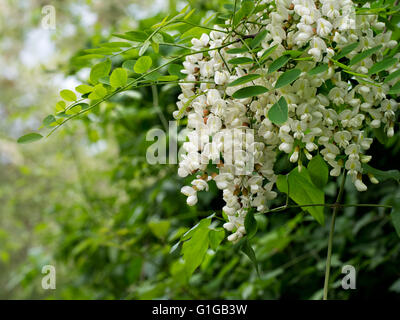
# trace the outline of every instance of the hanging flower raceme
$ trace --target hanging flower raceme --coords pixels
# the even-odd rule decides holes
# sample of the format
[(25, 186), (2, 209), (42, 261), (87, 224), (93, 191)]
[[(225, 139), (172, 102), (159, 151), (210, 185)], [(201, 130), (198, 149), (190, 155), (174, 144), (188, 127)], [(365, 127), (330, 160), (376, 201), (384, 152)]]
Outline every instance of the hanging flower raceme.
[[(268, 210), (268, 202), (278, 195), (274, 190), (277, 176), (273, 168), (279, 154), (286, 154), (289, 160), (300, 167), (319, 153), (330, 167), (330, 175), (337, 177), (344, 171), (351, 179), (358, 191), (366, 191), (364, 164), (372, 159), (366, 154), (373, 140), (373, 130), (381, 130), (389, 137), (393, 136), (398, 104), (394, 99), (398, 91), (397, 78), (400, 68), (399, 53), (389, 56), (383, 55), (398, 45), (391, 38), (391, 32), (383, 32), (384, 26), (375, 15), (355, 15), (354, 6), (351, 0), (265, 0), (252, 8), (242, 21), (226, 21), (226, 28), (215, 26), (214, 31), (192, 40), (193, 50), (203, 52), (187, 56), (182, 72), (187, 75), (186, 82), (181, 84), (182, 93), (177, 104), (179, 109), (173, 113), (175, 118), (187, 117), (188, 138), (184, 145), (185, 154), (180, 162), (178, 174), (183, 177), (194, 174), (192, 185), (181, 188), (189, 205), (197, 204), (197, 192), (207, 190), (209, 182), (221, 189), (226, 205), (222, 208), (229, 221), (223, 225), (231, 234), (228, 239), (235, 242), (245, 235), (244, 220), (249, 209), (264, 212)], [(371, 183), (379, 182), (370, 173)]]

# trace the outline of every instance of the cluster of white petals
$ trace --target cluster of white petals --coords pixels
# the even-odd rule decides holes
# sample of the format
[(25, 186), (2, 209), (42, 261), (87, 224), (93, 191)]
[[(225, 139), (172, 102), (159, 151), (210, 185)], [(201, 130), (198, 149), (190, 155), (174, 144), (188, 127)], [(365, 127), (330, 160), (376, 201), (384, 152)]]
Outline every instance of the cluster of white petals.
[[(350, 176), (358, 191), (365, 191), (367, 187), (363, 181), (363, 163), (369, 162), (371, 158), (366, 152), (373, 141), (373, 128), (381, 128), (389, 137), (393, 136), (398, 104), (388, 93), (397, 80), (383, 82), (379, 75), (368, 75), (369, 69), (384, 58), (382, 53), (397, 46), (397, 41), (391, 40), (391, 32), (384, 32), (384, 25), (373, 15), (355, 15), (352, 0), (266, 0), (260, 2), (267, 5), (263, 11), (255, 13), (232, 34), (229, 20), (225, 29), (215, 25), (216, 30), (191, 41), (193, 50), (202, 52), (187, 56), (182, 72), (188, 75), (181, 85), (182, 91), (173, 117), (177, 118), (187, 117), (188, 138), (183, 147), (186, 153), (180, 162), (178, 174), (183, 177), (195, 175), (192, 185), (183, 187), (181, 192), (187, 196), (187, 203), (194, 206), (197, 202), (197, 191), (207, 190), (212, 179), (223, 193), (223, 199), (227, 204), (222, 208), (230, 221), (223, 225), (231, 234), (228, 239), (235, 242), (245, 235), (244, 219), (250, 207), (261, 212), (268, 210), (268, 201), (274, 199), (277, 194), (274, 190), (277, 175), (273, 170), (278, 154), (286, 153), (291, 163), (301, 164), (319, 153), (330, 167), (330, 176), (339, 176), (343, 171)], [(379, 50), (349, 67), (353, 75), (346, 72), (331, 59), (344, 48), (355, 42), (360, 44), (345, 57), (351, 59), (362, 51), (381, 45)], [(231, 49), (244, 47), (240, 37), (249, 38), (263, 30), (268, 31), (261, 44), (262, 49), (257, 52), (227, 53)], [(286, 99), (288, 106), (288, 120), (282, 124), (275, 124), (268, 117), (269, 110), (282, 96)], [(304, 52), (300, 59), (293, 59), (284, 67), (275, 72), (267, 73), (271, 64), (288, 50), (296, 50)], [(258, 85), (270, 90), (254, 97), (235, 99), (231, 96), (240, 88)], [(301, 69), (301, 74), (294, 82), (279, 89), (274, 88), (277, 80), (285, 71), (293, 68)], [(261, 60), (264, 52), (273, 47), (277, 47), (263, 64), (231, 64), (226, 62), (234, 58), (244, 57)], [(226, 86), (240, 77), (253, 73), (262, 74), (258, 79), (238, 86)], [(329, 65), (325, 71), (312, 76), (307, 72), (321, 64)], [(390, 74), (400, 69), (398, 61), (387, 70)], [(227, 152), (232, 155), (232, 159), (225, 159)], [(371, 183), (377, 183), (376, 179), (370, 175)], [(221, 50), (207, 50), (223, 46)], [(368, 77), (355, 76), (355, 72)], [(251, 162), (250, 170), (245, 168)]]

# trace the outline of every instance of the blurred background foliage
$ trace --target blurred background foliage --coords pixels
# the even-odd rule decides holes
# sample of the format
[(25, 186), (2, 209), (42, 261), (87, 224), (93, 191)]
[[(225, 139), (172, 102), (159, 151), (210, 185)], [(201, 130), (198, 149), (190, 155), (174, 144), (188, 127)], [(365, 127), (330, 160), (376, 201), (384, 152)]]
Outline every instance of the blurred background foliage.
[[(34, 0), (1, 0), (0, 8), (0, 299), (255, 299), (321, 299), (330, 213), (326, 211), (326, 226), (320, 226), (308, 215), (294, 209), (257, 218), (259, 231), (252, 241), (260, 267), (260, 278), (248, 258), (226, 240), (215, 251), (210, 249), (200, 267), (187, 282), (182, 276), (180, 254), (169, 252), (182, 234), (203, 218), (222, 209), (221, 196), (216, 188), (202, 194), (196, 207), (188, 207), (179, 190), (185, 182), (176, 175), (176, 165), (149, 165), (144, 159), (149, 142), (144, 138), (150, 129), (163, 126), (163, 119), (170, 119), (179, 90), (175, 85), (156, 88), (160, 107), (154, 108), (152, 88), (144, 88), (119, 95), (79, 120), (70, 123), (48, 139), (29, 145), (20, 146), (14, 142), (21, 135), (40, 126), (42, 117), (53, 110), (60, 89), (71, 88), (88, 77), (90, 62), (78, 58), (84, 49), (93, 48), (110, 39), (112, 34), (137, 29), (144, 30), (161, 21), (166, 14), (180, 9), (186, 4), (177, 0), (120, 0), (116, 1), (82, 0), (44, 1)], [(338, 215), (335, 232), (332, 267), (334, 288), (330, 292), (330, 298), (341, 299), (357, 298), (400, 299), (400, 242), (390, 221), (389, 209), (347, 208)], [(371, 185), (366, 193), (357, 193), (351, 184), (346, 184), (345, 198), (347, 203), (400, 203), (400, 190), (396, 182), (387, 181), (378, 185)], [(399, 168), (400, 137), (398, 133), (383, 145), (375, 141), (372, 148), (373, 167), (385, 170)], [(193, 18), (197, 22), (222, 8), (226, 0), (188, 1), (197, 10)], [(347, 263), (357, 268), (357, 290), (341, 289), (341, 267)], [(53, 264), (57, 270), (57, 290), (41, 289), (42, 265)], [(54, 5), (57, 13), (55, 31), (41, 28), (42, 7), (49, 4)], [(332, 180), (325, 189), (327, 200), (333, 203), (338, 186)], [(398, 16), (393, 16), (390, 27), (397, 41), (400, 37)], [(287, 171), (289, 164), (283, 157), (276, 166)], [(112, 62), (118, 66), (123, 62), (124, 56)], [(281, 204), (284, 200), (283, 195), (272, 206)]]

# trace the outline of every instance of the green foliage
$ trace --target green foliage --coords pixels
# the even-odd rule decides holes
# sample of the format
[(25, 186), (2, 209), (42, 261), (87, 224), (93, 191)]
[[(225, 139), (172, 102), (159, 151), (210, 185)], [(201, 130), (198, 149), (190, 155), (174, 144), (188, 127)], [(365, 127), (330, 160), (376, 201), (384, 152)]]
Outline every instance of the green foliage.
[(278, 79), (275, 85), (275, 89), (281, 88), (292, 83), (293, 82), (300, 76), (301, 72), (301, 70), (297, 69), (292, 69), (283, 73)]
[(268, 117), (272, 123), (278, 124), (282, 124), (286, 122), (288, 118), (288, 106), (285, 98), (281, 97), (271, 108), (268, 112)]
[(242, 88), (234, 92), (234, 93), (232, 96), (233, 98), (238, 99), (243, 99), (260, 95), (265, 93), (269, 91), (268, 89), (262, 86), (256, 85), (254, 86)]
[(261, 75), (257, 74), (249, 74), (244, 76), (243, 76), (239, 78), (228, 84), (228, 87), (231, 87), (241, 85), (257, 79), (261, 77)]
[(152, 65), (152, 61), (151, 57), (147, 56), (143, 56), (139, 58), (135, 64), (134, 69), (135, 72), (141, 74), (145, 73), (146, 72), (150, 69)]
[(268, 74), (272, 73), (278, 70), (284, 66), (289, 62), (290, 58), (288, 55), (284, 55), (280, 57), (273, 62), (272, 63), (269, 67), (268, 72)]
[[(196, 14), (188, 10), (164, 19), (164, 14), (140, 21), (136, 30), (124, 30), (127, 21), (119, 26), (118, 37), (127, 41), (116, 42), (96, 31), (91, 37), (80, 32), (87, 48), (69, 62), (67, 74), (73, 74), (85, 67), (92, 67), (88, 84), (79, 85), (74, 90), (90, 100), (87, 104), (79, 104), (73, 91), (61, 97), (71, 104), (41, 99), (56, 107), (57, 114), (46, 116), (42, 125), (50, 129), (64, 121), (80, 114), (60, 135), (46, 150), (39, 144), (36, 151), (23, 150), (26, 163), (17, 167), (1, 164), (0, 201), (2, 205), (2, 223), (0, 229), (0, 258), (6, 269), (1, 269), (4, 281), (0, 282), (3, 289), (2, 297), (97, 299), (190, 299), (199, 298), (222, 299), (308, 299), (317, 297), (321, 286), (328, 229), (310, 221), (311, 216), (299, 214), (301, 210), (307, 211), (323, 225), (324, 207), (289, 208), (282, 214), (271, 213), (264, 216), (248, 213), (245, 224), (248, 236), (237, 245), (249, 259), (239, 253), (225, 239), (218, 192), (211, 187), (210, 194), (199, 194), (199, 208), (188, 208), (179, 190), (184, 181), (176, 177), (176, 167), (162, 165), (148, 166), (143, 159), (147, 145), (145, 133), (152, 128), (163, 126), (160, 114), (168, 119), (179, 92), (169, 83), (185, 77), (180, 63), (188, 51), (184, 46), (191, 38), (211, 31), (196, 25), (211, 27), (222, 20), (209, 12), (221, 11), (222, 3), (195, 2)], [(390, 223), (388, 212), (372, 208), (345, 208), (338, 216), (335, 234), (335, 249), (332, 278), (335, 283), (341, 280), (340, 268), (345, 263), (359, 266), (358, 291), (332, 290), (332, 296), (337, 299), (368, 297), (393, 297), (392, 286), (399, 281), (396, 272), (399, 261), (400, 243)], [(327, 169), (316, 155), (300, 173), (296, 168), (287, 176), (278, 176), (278, 188), (300, 205), (334, 203), (336, 186), (327, 176)], [(364, 169), (384, 183), (361, 194), (347, 187), (345, 202), (392, 204), (398, 204), (398, 170), (384, 172), (363, 164)], [(400, 150), (398, 133), (393, 139), (384, 139), (391, 147), (390, 151), (373, 144), (374, 167), (385, 168), (393, 166), (392, 159)], [(56, 262), (59, 276), (56, 291), (44, 293), (37, 288), (41, 265)], [(347, 55), (359, 47), (352, 43), (333, 58), (337, 66), (347, 68), (374, 54), (378, 49), (363, 51), (348, 62)], [(283, 97), (269, 110), (268, 117), (273, 123), (282, 124), (288, 120), (287, 102)], [(285, 72), (302, 52), (289, 51), (270, 64), (269, 73), (281, 70)], [(237, 2), (236, 12), (232, 1), (229, 11), (237, 23), (257, 7), (254, 1)], [(235, 92), (235, 97), (249, 98), (268, 92), (266, 87), (252, 86)], [(148, 86), (150, 78), (165, 84), (157, 89), (159, 96), (159, 110), (155, 110), (152, 98), (154, 93)], [(382, 20), (391, 9), (379, 3), (362, 11), (380, 10)], [(126, 85), (128, 76), (133, 85), (125, 92), (105, 102), (118, 88)], [(96, 150), (97, 142), (106, 143), (107, 149), (89, 158), (87, 150)], [(41, 139), (42, 135), (34, 133), (21, 137), (18, 142), (25, 143)], [(229, 86), (245, 84), (257, 79), (250, 73)], [(328, 64), (322, 64), (309, 71), (310, 76), (328, 71)], [(259, 61), (266, 64), (277, 45), (266, 50)], [(399, 231), (398, 209), (392, 209), (391, 220)], [(269, 209), (282, 205), (282, 197), (267, 202)], [(246, 43), (254, 49), (265, 31)], [(288, 169), (289, 165), (282, 156), (275, 167)], [(244, 53), (250, 50), (245, 46), (227, 51), (233, 53)], [(391, 88), (394, 95), (400, 91), (398, 83)], [(388, 82), (399, 77), (395, 74), (385, 78)], [(246, 63), (256, 64), (255, 60), (248, 58)], [(175, 47), (164, 43), (173, 43), (183, 47)], [(90, 116), (85, 115), (84, 110), (91, 110)], [(382, 78), (387, 73), (377, 71)], [(205, 219), (214, 211), (217, 215)], [(164, 67), (165, 58), (171, 58)]]
[(349, 64), (350, 66), (356, 64), (360, 62), (366, 58), (370, 56), (381, 49), (383, 45), (379, 45), (373, 48), (369, 49), (368, 49), (356, 55), (350, 60)]
[(254, 214), (253, 210), (249, 210), (246, 215), (245, 219), (244, 224), (246, 230), (246, 234), (249, 239), (253, 238), (257, 232), (257, 222), (255, 218), (254, 219)]
[(18, 143), (24, 144), (25, 143), (30, 143), (39, 140), (43, 138), (43, 136), (37, 133), (30, 133), (23, 136), (18, 139)]
[(116, 68), (112, 73), (110, 77), (110, 82), (111, 86), (115, 88), (122, 87), (127, 83), (127, 72), (125, 69), (121, 68)]
[(110, 59), (106, 59), (108, 60), (99, 63), (93, 66), (90, 73), (90, 82), (94, 85), (99, 83), (99, 79), (108, 75), (111, 69), (111, 61)]
[(326, 163), (320, 155), (318, 155), (312, 158), (307, 167), (308, 170), (307, 170), (314, 185), (321, 189), (325, 187), (328, 182), (329, 176), (329, 169)]
[(325, 72), (329, 69), (329, 66), (326, 64), (322, 64), (320, 65), (315, 67), (308, 72), (309, 75), (311, 76), (319, 74)]
[(391, 212), (391, 219), (396, 231), (398, 236), (400, 237), (400, 208), (398, 204), (397, 205), (396, 203)]
[(62, 90), (60, 93), (61, 98), (62, 98), (67, 101), (75, 101), (77, 99), (76, 95), (73, 91), (69, 90)]
[[(291, 199), (295, 201), (299, 205), (318, 205), (324, 204), (324, 192), (318, 187), (313, 183), (308, 172), (307, 168), (301, 168), (301, 172), (298, 168), (294, 168), (288, 175), (288, 182), (285, 176), (279, 176), (277, 182), (277, 186), (280, 191), (288, 194)], [(324, 224), (324, 208), (320, 206), (311, 206), (307, 207), (304, 207), (304, 210), (309, 212), (321, 225)]]

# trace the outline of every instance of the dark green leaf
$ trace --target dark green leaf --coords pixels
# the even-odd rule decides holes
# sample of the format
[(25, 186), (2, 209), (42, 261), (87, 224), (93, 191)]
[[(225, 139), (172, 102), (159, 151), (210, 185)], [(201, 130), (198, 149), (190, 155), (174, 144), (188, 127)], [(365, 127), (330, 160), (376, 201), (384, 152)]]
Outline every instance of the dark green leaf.
[(239, 58), (234, 58), (228, 61), (229, 64), (237, 65), (244, 64), (250, 64), (254, 63), (254, 60), (248, 57), (237, 57)]
[(21, 137), (16, 141), (21, 144), (30, 143), (39, 140), (43, 138), (43, 136), (37, 133), (30, 133)]
[(270, 74), (278, 70), (287, 64), (290, 59), (290, 57), (286, 55), (278, 58), (278, 59), (271, 63), (268, 70), (268, 74)]
[(288, 118), (288, 106), (286, 101), (284, 97), (281, 97), (279, 101), (274, 104), (271, 108), (268, 113), (268, 117), (271, 122), (278, 125), (282, 124), (286, 122)]
[(320, 155), (319, 154), (315, 156), (314, 156), (312, 160), (309, 162), (307, 169), (311, 179), (315, 186), (316, 186), (322, 189), (327, 184), (329, 177), (329, 169), (326, 163)]
[[(294, 168), (289, 174), (288, 178), (289, 186), (289, 197), (293, 200), (299, 205), (303, 205), (324, 204), (324, 192), (319, 188), (314, 185), (311, 179), (307, 169), (303, 167), (301, 171), (299, 172), (298, 168)], [(306, 206), (302, 209), (309, 212), (320, 224), (324, 224), (324, 207), (320, 206), (312, 206), (308, 207)], [(286, 176), (280, 175), (277, 180), (277, 187), (281, 192), (288, 193), (288, 187), (286, 179)]]
[(391, 219), (396, 231), (397, 234), (400, 238), (400, 205), (396, 203), (393, 207), (391, 213)]
[(363, 172), (364, 173), (371, 174), (381, 182), (392, 179), (398, 182), (400, 182), (400, 171), (398, 170), (392, 170), (384, 171), (376, 169), (372, 167), (367, 164), (362, 164)]
[(259, 275), (259, 271), (258, 264), (254, 250), (251, 246), (248, 240), (249, 239), (245, 239), (241, 247), (242, 252), (250, 259), (256, 269), (258, 275)]
[(388, 94), (400, 94), (400, 81), (398, 82), (389, 90)]
[(374, 74), (387, 69), (398, 62), (398, 59), (392, 58), (387, 58), (373, 65), (369, 70), (368, 74)]
[(260, 86), (256, 85), (258, 86), (253, 86), (247, 87), (240, 89), (233, 94), (232, 97), (236, 99), (242, 99), (257, 96), (265, 93), (269, 91), (268, 89), (262, 86)]
[(174, 64), (170, 64), (168, 67), (168, 71), (170, 75), (178, 76), (181, 79), (185, 78), (185, 74), (184, 74), (180, 71), (183, 69), (182, 65)]
[(43, 121), (43, 125), (47, 127), (54, 123), (56, 120), (56, 118), (52, 115), (48, 115)]
[(262, 75), (256, 74), (249, 74), (244, 76), (243, 76), (239, 78), (228, 84), (228, 87), (232, 87), (234, 86), (241, 85), (259, 78)]
[(248, 52), (248, 49), (245, 47), (241, 47), (243, 48), (233, 48), (226, 51), (227, 54), (238, 54)]
[(355, 50), (359, 45), (359, 43), (357, 42), (352, 44), (351, 44), (347, 46), (342, 49), (341, 50), (338, 54), (333, 57), (333, 59), (338, 60), (344, 57), (348, 54)]
[(382, 48), (382, 45), (380, 45), (375, 47), (364, 51), (358, 54), (351, 59), (349, 63), (350, 66), (355, 64), (363, 60), (368, 57), (374, 53), (378, 51)]
[(246, 215), (244, 223), (245, 228), (247, 236), (250, 240), (256, 234), (257, 230), (257, 222), (255, 219), (253, 210), (249, 209)]
[(293, 69), (283, 73), (278, 79), (275, 85), (275, 89), (278, 89), (290, 84), (296, 80), (300, 75), (301, 74), (301, 70), (297, 69)]
[(308, 70), (308, 75), (312, 76), (315, 75), (325, 72), (329, 69), (329, 66), (326, 64), (322, 64), (320, 65), (315, 67), (309, 71)]
[(390, 74), (385, 78), (384, 83), (390, 82), (392, 80), (398, 78), (396, 77), (400, 77), (400, 69)]
[(268, 32), (268, 31), (264, 29), (265, 30), (260, 31), (255, 37), (252, 41), (250, 45), (253, 48), (257, 48), (255, 47), (259, 46), (266, 36)]
[(225, 230), (222, 228), (217, 228), (217, 229), (209, 231), (209, 241), (211, 249), (216, 250), (225, 237)]

